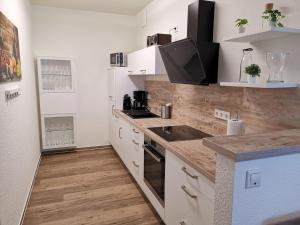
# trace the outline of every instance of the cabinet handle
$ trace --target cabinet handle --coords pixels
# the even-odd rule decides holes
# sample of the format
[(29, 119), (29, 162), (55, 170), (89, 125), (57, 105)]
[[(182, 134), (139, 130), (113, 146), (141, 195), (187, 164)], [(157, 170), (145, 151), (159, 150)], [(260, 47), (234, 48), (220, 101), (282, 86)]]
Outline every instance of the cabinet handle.
[(136, 129), (132, 129), (133, 132), (137, 134), (139, 134), (139, 133)]
[(139, 143), (138, 143), (134, 140), (131, 141), (136, 145), (139, 145)]
[(182, 225), (186, 225), (186, 222), (184, 221), (180, 221), (179, 224)]
[(185, 185), (182, 185), (181, 188), (187, 195), (194, 199), (197, 199), (197, 195), (195, 195), (191, 193), (190, 192)]
[(139, 168), (139, 165), (135, 163), (137, 162), (133, 161), (132, 162), (135, 167)]
[(182, 171), (184, 172), (190, 177), (194, 179), (198, 179), (198, 176), (197, 175), (193, 175), (188, 171), (186, 167), (182, 167)]
[(121, 130), (122, 128), (120, 126), (119, 131), (119, 139), (122, 139), (121, 134)]
[(114, 105), (112, 105), (112, 115), (114, 115)]
[(146, 73), (146, 70), (140, 70), (141, 73)]

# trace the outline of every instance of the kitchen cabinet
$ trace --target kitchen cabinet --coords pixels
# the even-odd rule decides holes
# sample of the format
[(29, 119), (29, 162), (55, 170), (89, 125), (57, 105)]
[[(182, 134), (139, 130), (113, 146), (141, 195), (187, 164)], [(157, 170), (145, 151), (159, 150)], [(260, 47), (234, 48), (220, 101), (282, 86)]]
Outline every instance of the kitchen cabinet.
[(165, 203), (165, 219), (167, 225), (179, 224), (186, 225), (213, 225), (214, 203), (214, 184), (205, 177), (191, 168), (167, 150), (166, 159)]
[(66, 148), (73, 148), (77, 146), (77, 105), (76, 82), (76, 78), (73, 60), (70, 58), (44, 57), (37, 57), (39, 101), (41, 125), (42, 147), (42, 151), (62, 150)]
[(143, 169), (144, 167), (143, 150), (144, 134), (139, 130), (135, 127), (131, 125), (125, 120), (121, 118), (116, 114), (113, 118), (113, 124), (111, 125), (113, 128), (112, 134), (117, 138), (112, 138), (113, 146), (121, 159), (131, 174), (139, 185), (142, 186), (143, 184)]
[(130, 164), (132, 160), (131, 158), (130, 151), (131, 147), (130, 124), (123, 119), (119, 117), (117, 126), (118, 128), (117, 130), (118, 134), (118, 138), (119, 138), (117, 147), (118, 149), (119, 155), (123, 162), (127, 168), (130, 168)]
[(158, 46), (151, 46), (128, 54), (128, 74), (131, 75), (163, 75), (167, 74), (166, 71)]
[(144, 152), (143, 148), (144, 140), (144, 135), (140, 130), (133, 126), (131, 126), (131, 139), (130, 154), (131, 164), (129, 168), (130, 171), (132, 175), (138, 184), (142, 187), (143, 183), (144, 160)]

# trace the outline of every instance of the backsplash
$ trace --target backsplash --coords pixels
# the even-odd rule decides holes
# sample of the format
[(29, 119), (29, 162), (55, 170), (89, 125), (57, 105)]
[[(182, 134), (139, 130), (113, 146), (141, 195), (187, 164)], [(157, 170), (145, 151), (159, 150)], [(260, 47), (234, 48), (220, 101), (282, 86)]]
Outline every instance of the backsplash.
[(231, 115), (235, 115), (238, 111), (241, 119), (245, 121), (247, 125), (247, 133), (267, 131), (294, 128), (300, 128), (300, 89), (257, 89), (245, 88), (221, 87), (217, 85), (203, 86), (199, 86), (179, 84), (172, 84), (168, 81), (153, 81), (147, 80), (144, 85), (151, 97), (148, 104), (153, 112), (159, 114), (159, 108), (160, 104), (164, 104), (170, 102), (173, 104), (172, 111), (172, 118), (185, 123), (196, 128), (209, 132), (215, 135), (222, 135), (226, 134), (226, 122), (218, 119), (214, 117), (214, 109), (220, 109), (231, 112)]

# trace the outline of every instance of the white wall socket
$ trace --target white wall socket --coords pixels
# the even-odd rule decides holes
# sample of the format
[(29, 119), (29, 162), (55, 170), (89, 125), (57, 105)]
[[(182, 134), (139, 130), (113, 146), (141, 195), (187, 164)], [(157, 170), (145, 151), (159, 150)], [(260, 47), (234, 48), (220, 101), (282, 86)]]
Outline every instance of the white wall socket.
[(215, 109), (214, 116), (219, 119), (226, 120), (226, 121), (230, 119), (230, 112), (223, 111), (218, 109)]

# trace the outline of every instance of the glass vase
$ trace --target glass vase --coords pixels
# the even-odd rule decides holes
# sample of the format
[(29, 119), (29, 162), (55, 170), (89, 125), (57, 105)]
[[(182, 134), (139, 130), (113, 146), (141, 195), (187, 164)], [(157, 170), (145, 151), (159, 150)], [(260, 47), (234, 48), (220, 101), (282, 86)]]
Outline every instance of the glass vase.
[(284, 52), (279, 53), (271, 52), (267, 52), (266, 55), (266, 62), (269, 69), (269, 75), (268, 82), (284, 82), (284, 80), (283, 75), (286, 68), (288, 55), (290, 54), (286, 53), (282, 53)]
[(240, 73), (239, 82), (245, 83), (249, 82), (247, 80), (248, 75), (245, 71), (246, 67), (251, 66), (249, 65), (253, 64), (253, 56), (252, 58), (253, 49), (251, 48), (246, 48), (248, 49), (243, 49), (243, 56), (240, 65)]

